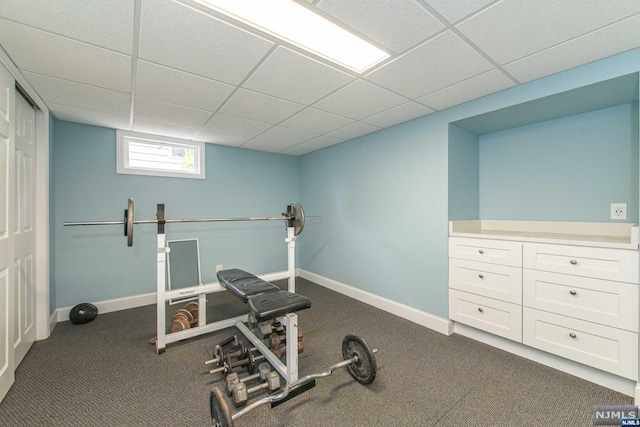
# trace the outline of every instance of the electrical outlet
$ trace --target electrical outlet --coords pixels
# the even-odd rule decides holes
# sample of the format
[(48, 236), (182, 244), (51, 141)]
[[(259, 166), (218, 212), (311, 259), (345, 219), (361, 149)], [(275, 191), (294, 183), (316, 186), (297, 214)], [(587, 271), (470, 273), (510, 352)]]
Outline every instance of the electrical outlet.
[(625, 203), (611, 203), (611, 219), (616, 220), (626, 220), (627, 218), (627, 204)]
[(221, 264), (217, 265), (216, 266), (216, 272), (223, 270), (223, 265)]

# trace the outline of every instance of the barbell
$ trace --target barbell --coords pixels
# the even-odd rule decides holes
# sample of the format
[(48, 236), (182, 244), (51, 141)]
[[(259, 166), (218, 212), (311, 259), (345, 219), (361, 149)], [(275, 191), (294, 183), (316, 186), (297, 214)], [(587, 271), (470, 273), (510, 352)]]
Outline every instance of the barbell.
[(134, 225), (145, 224), (156, 224), (160, 225), (176, 223), (228, 222), (247, 221), (286, 221), (288, 227), (293, 227), (295, 236), (299, 235), (303, 230), (305, 222), (305, 215), (303, 207), (298, 202), (293, 202), (287, 206), (287, 210), (279, 216), (269, 217), (249, 217), (227, 218), (201, 218), (179, 219), (164, 219), (164, 205), (159, 203), (156, 215), (157, 219), (140, 220), (136, 220), (134, 216), (134, 199), (129, 197), (127, 207), (124, 212), (124, 219), (117, 221), (93, 221), (71, 222), (64, 222), (62, 226), (94, 226), (117, 225), (124, 225), (124, 234), (127, 238), (127, 246), (131, 247), (133, 245)]

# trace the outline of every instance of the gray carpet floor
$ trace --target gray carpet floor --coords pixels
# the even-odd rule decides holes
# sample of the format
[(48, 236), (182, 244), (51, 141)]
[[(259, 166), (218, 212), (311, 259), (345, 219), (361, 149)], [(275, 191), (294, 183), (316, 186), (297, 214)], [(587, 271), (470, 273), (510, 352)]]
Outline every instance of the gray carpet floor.
[[(299, 360), (300, 375), (322, 372), (341, 359), (341, 339), (348, 333), (358, 334), (377, 350), (378, 376), (370, 386), (358, 385), (343, 368), (326, 379), (318, 380), (316, 387), (273, 409), (264, 405), (236, 421), (235, 426), (591, 426), (593, 405), (632, 405), (632, 398), (464, 337), (456, 335), (448, 337), (299, 278), (296, 291), (311, 298), (314, 306), (298, 314), (304, 333), (305, 349)], [(159, 357), (147, 342), (154, 334), (155, 305), (100, 315), (93, 322), (83, 325), (60, 322), (49, 339), (35, 343), (16, 372), (16, 382), (0, 406), (0, 426), (210, 426), (208, 399), (210, 388), (223, 385), (223, 377), (206, 374), (204, 363), (218, 341), (239, 332), (232, 328), (170, 345)], [(247, 307), (227, 293), (210, 294), (208, 306), (221, 318), (244, 313)]]

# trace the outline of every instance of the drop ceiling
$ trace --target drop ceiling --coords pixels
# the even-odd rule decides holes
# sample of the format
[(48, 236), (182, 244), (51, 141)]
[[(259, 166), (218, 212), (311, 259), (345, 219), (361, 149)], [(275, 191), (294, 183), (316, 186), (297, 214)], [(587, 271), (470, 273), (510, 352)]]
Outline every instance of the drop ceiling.
[(390, 58), (360, 75), (206, 9), (194, 0), (1, 0), (0, 5), (0, 44), (57, 119), (291, 155), (301, 155), (527, 82), (640, 46), (640, 2), (636, 0), (465, 0), (311, 0), (299, 2), (370, 41), (390, 54)]

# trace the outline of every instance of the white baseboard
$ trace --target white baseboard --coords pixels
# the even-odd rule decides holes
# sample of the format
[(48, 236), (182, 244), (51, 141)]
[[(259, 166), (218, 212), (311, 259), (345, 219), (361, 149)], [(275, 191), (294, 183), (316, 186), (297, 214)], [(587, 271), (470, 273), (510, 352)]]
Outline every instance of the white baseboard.
[(456, 322), (454, 328), (454, 333), (476, 340), (519, 356), (550, 367), (616, 391), (632, 397), (636, 397), (636, 390), (637, 382), (611, 374), (546, 352), (541, 351), (523, 344), (500, 337)]
[(53, 310), (55, 311), (50, 315), (49, 324), (49, 334), (47, 335), (47, 339), (49, 337), (56, 325), (58, 321), (58, 317), (57, 310)]
[(453, 331), (453, 322), (406, 305), (336, 281), (302, 269), (297, 270), (299, 276), (327, 288), (383, 310), (443, 334), (450, 335)]
[[(134, 308), (152, 304), (156, 304), (156, 292), (102, 301), (96, 302), (90, 302), (98, 308), (98, 313), (101, 314)], [(52, 318), (56, 318), (57, 322), (65, 321), (69, 320), (69, 313), (74, 306), (59, 308), (52, 314)], [(289, 278), (287, 271), (282, 271), (271, 273), (257, 275), (267, 281), (272, 281)], [(219, 282), (206, 283), (208, 284), (216, 284)]]

